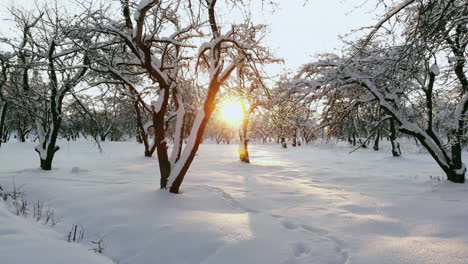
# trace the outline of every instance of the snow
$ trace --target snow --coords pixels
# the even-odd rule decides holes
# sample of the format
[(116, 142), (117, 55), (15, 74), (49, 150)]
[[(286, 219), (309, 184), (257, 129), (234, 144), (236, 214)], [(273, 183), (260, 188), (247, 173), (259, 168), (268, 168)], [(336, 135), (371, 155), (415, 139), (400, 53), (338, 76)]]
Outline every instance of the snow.
[(152, 4), (154, 0), (141, 0), (138, 5), (137, 9), (135, 10), (134, 17), (135, 21), (138, 21), (142, 10), (149, 5), (151, 5)]
[(435, 64), (432, 64), (430, 68), (430, 72), (434, 74), (436, 76), (438, 76), (440, 73), (440, 69), (437, 64), (433, 63)]
[[(175, 195), (159, 188), (158, 169), (155, 165), (156, 159), (143, 157), (143, 146), (136, 143), (122, 143), (102, 142), (104, 151), (101, 155), (91, 142), (71, 142), (67, 151), (66, 142), (60, 142), (63, 151), (57, 152), (53, 171), (40, 171), (32, 143), (6, 143), (0, 150), (0, 184), (6, 189), (12, 189), (13, 179), (31, 201), (43, 201), (44, 205), (53, 209), (60, 222), (51, 229), (26, 218), (11, 215), (0, 201), (0, 249), (1, 263), (111, 263), (111, 259), (120, 264), (173, 263), (228, 263), (258, 264), (285, 263), (335, 263), (384, 264), (388, 263), (429, 264), (441, 263), (462, 264), (468, 263), (468, 188), (466, 184), (457, 184), (446, 181), (443, 173), (431, 157), (406, 141), (401, 141), (403, 156), (399, 158), (391, 157), (390, 143), (384, 140), (381, 151), (360, 150), (348, 156), (349, 147), (330, 144), (321, 144), (284, 149), (277, 145), (251, 145), (250, 150), (251, 165), (238, 162), (237, 145), (202, 144), (181, 188), (182, 194)], [(74, 223), (83, 227), (85, 235), (81, 244), (64, 242), (64, 238)], [(91, 241), (100, 237), (104, 240), (104, 257), (88, 249), (96, 247)]]
[(47, 144), (45, 144), (45, 149), (44, 147), (44, 143), (46, 140), (46, 138), (44, 128), (42, 124), (39, 119), (36, 119), (35, 122), (38, 134), (39, 143), (35, 148), (35, 149), (39, 154), (41, 159), (45, 160), (47, 158), (46, 147), (47, 149)]
[(110, 264), (114, 263), (110, 259), (92, 252), (82, 245), (75, 243), (68, 243), (63, 241), (64, 236), (37, 223), (32, 223), (28, 220), (13, 214), (8, 210), (4, 202), (0, 198), (0, 253), (1, 263), (17, 264), (36, 263), (59, 264), (67, 263), (68, 264)]

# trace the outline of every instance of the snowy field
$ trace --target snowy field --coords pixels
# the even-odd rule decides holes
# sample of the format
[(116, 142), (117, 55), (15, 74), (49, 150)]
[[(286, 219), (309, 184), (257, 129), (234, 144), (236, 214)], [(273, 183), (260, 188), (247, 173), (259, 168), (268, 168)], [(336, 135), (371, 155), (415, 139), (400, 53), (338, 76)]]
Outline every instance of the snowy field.
[[(283, 149), (276, 145), (251, 145), (251, 164), (244, 164), (238, 161), (236, 145), (202, 145), (182, 187), (182, 194), (176, 195), (158, 190), (159, 180), (155, 158), (145, 158), (142, 154), (142, 146), (135, 143), (103, 143), (104, 153), (100, 154), (91, 142), (70, 143), (62, 142), (61, 150), (57, 154), (52, 172), (38, 169), (39, 161), (32, 144), (8, 143), (0, 148), (0, 183), (7, 191), (18, 185), (31, 203), (40, 200), (45, 207), (53, 209), (59, 221), (54, 227), (45, 226), (28, 217), (18, 217), (12, 213), (11, 205), (0, 203), (0, 263), (77, 264), (109, 263), (132, 264), (240, 264), (310, 264), (334, 263), (383, 264), (387, 263), (430, 264), (468, 264), (468, 185), (447, 182), (442, 172), (428, 154), (403, 149), (403, 158), (393, 158), (389, 151), (360, 150), (350, 155), (348, 146), (320, 145)], [(82, 243), (67, 243), (66, 237), (73, 224), (77, 224), (84, 232)], [(103, 240), (103, 256), (93, 252), (96, 244), (91, 241)]]

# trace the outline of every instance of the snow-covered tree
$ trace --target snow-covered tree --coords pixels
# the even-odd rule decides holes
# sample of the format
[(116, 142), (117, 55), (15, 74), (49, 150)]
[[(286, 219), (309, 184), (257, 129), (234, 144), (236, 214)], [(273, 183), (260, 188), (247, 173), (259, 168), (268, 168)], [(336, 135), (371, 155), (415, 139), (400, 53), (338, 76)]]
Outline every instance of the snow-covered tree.
[[(99, 43), (108, 43), (101, 50), (105, 52), (104, 58), (96, 62), (95, 71), (111, 73), (112, 77), (128, 85), (138, 100), (141, 95), (138, 89), (128, 77), (138, 75), (146, 78), (157, 94), (157, 99), (151, 104), (141, 99), (141, 105), (151, 110), (156, 149), (160, 173), (160, 187), (164, 189), (170, 186), (170, 192), (177, 193), (202, 140), (204, 131), (216, 104), (216, 96), (220, 88), (230, 76), (237, 66), (254, 57), (255, 53), (248, 51), (256, 48), (257, 42), (255, 34), (255, 27), (240, 25), (232, 25), (229, 31), (222, 33), (222, 29), (217, 23), (216, 0), (194, 2), (145, 0), (135, 2), (123, 0), (120, 5), (123, 16), (120, 20), (103, 9), (88, 16), (84, 31), (89, 33), (88, 39), (101, 38)], [(181, 138), (183, 134), (185, 110), (184, 99), (185, 90), (178, 82), (182, 77), (182, 71), (189, 71), (193, 73), (194, 86), (203, 87), (203, 107), (198, 110), (185, 146)], [(176, 123), (173, 132), (173, 141), (172, 152), (169, 156), (166, 136), (168, 129), (167, 122), (168, 118), (174, 118)], [(234, 5), (242, 2), (233, 1)]]
[(19, 31), (20, 38), (5, 39), (4, 43), (10, 46), (17, 61), (16, 67), (18, 73), (15, 93), (17, 96), (10, 101), (18, 107), (25, 109), (34, 120), (39, 141), (35, 149), (39, 153), (41, 168), (50, 171), (55, 153), (60, 148), (56, 145), (62, 120), (62, 108), (65, 96), (82, 81), (87, 69), (88, 60), (79, 47), (84, 44), (73, 41), (73, 34), (70, 30), (70, 25), (77, 22), (73, 17), (61, 12), (56, 8), (46, 6), (35, 12), (29, 13), (13, 9), (11, 13)]
[(1, 73), (0, 78), (0, 148), (2, 143), (7, 138), (8, 130), (5, 125), (6, 117), (9, 105), (7, 99), (6, 86), (9, 76), (10, 78), (11, 58), (11, 54), (1, 52), (0, 55), (0, 69)]
[[(350, 47), (348, 54), (341, 58), (337, 57), (328, 58), (304, 66), (303, 73), (315, 76), (309, 86), (321, 96), (332, 93), (350, 91), (357, 86), (359, 90), (354, 97), (362, 101), (376, 101), (385, 112), (394, 123), (401, 132), (415, 137), (425, 147), (445, 173), (450, 181), (464, 183), (466, 168), (462, 161), (462, 151), (466, 130), (465, 124), (468, 107), (468, 83), (465, 71), (466, 57), (466, 48), (468, 44), (467, 23), (468, 8), (465, 1), (450, 1), (427, 0), (422, 1), (405, 1), (390, 10), (376, 26), (377, 30), (386, 22), (394, 19), (395, 26), (381, 37), (375, 29), (368, 37)], [(435, 130), (435, 121), (441, 116), (452, 119), (449, 131)], [(446, 100), (436, 101), (442, 99), (441, 94), (446, 95), (455, 107), (451, 108), (444, 104)], [(397, 37), (403, 30), (403, 40)]]

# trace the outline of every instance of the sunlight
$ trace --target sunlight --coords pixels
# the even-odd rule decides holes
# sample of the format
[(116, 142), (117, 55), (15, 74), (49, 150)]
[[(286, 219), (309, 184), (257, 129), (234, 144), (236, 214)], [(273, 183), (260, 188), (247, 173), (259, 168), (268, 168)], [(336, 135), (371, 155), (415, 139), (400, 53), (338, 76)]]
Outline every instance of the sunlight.
[(232, 125), (234, 125), (239, 124), (242, 120), (243, 116), (242, 103), (238, 101), (230, 100), (222, 103), (220, 107), (220, 111), (219, 114), (222, 119), (228, 123)]

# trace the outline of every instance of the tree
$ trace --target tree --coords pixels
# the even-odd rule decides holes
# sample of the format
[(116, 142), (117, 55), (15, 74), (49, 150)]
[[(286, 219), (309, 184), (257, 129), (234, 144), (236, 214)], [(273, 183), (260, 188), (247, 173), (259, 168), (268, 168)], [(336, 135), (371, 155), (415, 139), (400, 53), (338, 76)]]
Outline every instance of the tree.
[(6, 138), (5, 121), (8, 108), (8, 103), (6, 98), (6, 94), (4, 94), (4, 89), (6, 82), (7, 84), (9, 74), (9, 70), (11, 66), (10, 62), (11, 56), (10, 54), (2, 54), (4, 53), (0, 54), (0, 67), (1, 72), (0, 81), (0, 107), (1, 105), (0, 112), (0, 148), (2, 143)]
[[(259, 72), (258, 68), (267, 62), (275, 62), (280, 61), (272, 57), (268, 49), (262, 47), (262, 57), (254, 61), (249, 61), (238, 67), (237, 72), (237, 85), (235, 85), (231, 92), (234, 98), (239, 98), (241, 105), (243, 115), (242, 116), (242, 122), (239, 131), (240, 144), (239, 149), (239, 157), (242, 162), (250, 163), (250, 159), (248, 149), (248, 143), (250, 140), (249, 131), (249, 127), (251, 116), (254, 114), (258, 107), (265, 107), (268, 103), (270, 94), (268, 88), (264, 83), (265, 76)], [(264, 27), (258, 27), (258, 30), (264, 30)]]
[(51, 170), (54, 156), (59, 149), (57, 141), (62, 121), (62, 107), (65, 96), (82, 81), (87, 69), (88, 60), (79, 47), (87, 44), (74, 41), (73, 36), (74, 32), (70, 31), (71, 24), (77, 21), (53, 8), (46, 6), (35, 13), (27, 13), (12, 9), (12, 14), (22, 36), (18, 44), (14, 39), (4, 41), (11, 46), (18, 61), (17, 69), (22, 73), (19, 77), (21, 87), (15, 92), (21, 97), (16, 97), (14, 101), (17, 106), (27, 110), (30, 115), (35, 121), (39, 142), (35, 149), (39, 153), (41, 169)]
[[(393, 36), (400, 34), (399, 30), (403, 30), (403, 43), (394, 42), (399, 38), (386, 36), (372, 42), (370, 38), (379, 36), (375, 30), (366, 38), (353, 44), (346, 56), (321, 61), (308, 65), (313, 68), (322, 67), (321, 75), (315, 88), (329, 92), (340, 90), (347, 90), (357, 85), (362, 89), (359, 95), (376, 100), (380, 106), (391, 118), (390, 126), (397, 126), (400, 131), (414, 137), (425, 147), (447, 176), (448, 180), (458, 183), (464, 183), (466, 168), (462, 161), (462, 149), (466, 131), (465, 122), (468, 105), (468, 82), (464, 71), (466, 50), (468, 39), (466, 20), (468, 9), (464, 1), (448, 1), (427, 0), (423, 1), (405, 1), (390, 10), (378, 24), (377, 28), (394, 16), (401, 27), (394, 26), (395, 30), (385, 32)], [(451, 117), (451, 128), (447, 131), (434, 129), (439, 116)], [(441, 107), (442, 103), (440, 94), (445, 94), (453, 104), (454, 108)], [(447, 70), (443, 72), (445, 78), (440, 78), (441, 71), (439, 65), (447, 65)], [(451, 54), (444, 62), (444, 54)]]
[[(216, 104), (216, 98), (218, 91), (238, 65), (255, 56), (248, 51), (256, 48), (257, 42), (255, 38), (255, 28), (243, 24), (233, 25), (229, 32), (222, 34), (217, 22), (215, 8), (217, 1), (201, 1), (197, 3), (177, 1), (170, 2), (143, 0), (136, 4), (124, 0), (121, 7), (123, 18), (120, 23), (114, 23), (103, 9), (98, 16), (96, 12), (88, 19), (93, 26), (86, 28), (86, 32), (93, 36), (104, 33), (107, 37), (103, 41), (108, 44), (105, 48), (106, 56), (94, 70), (112, 73), (113, 77), (131, 87), (135, 96), (139, 97), (139, 92), (128, 78), (130, 69), (137, 75), (144, 75), (153, 83), (158, 95), (156, 101), (149, 106), (143, 99), (140, 104), (151, 109), (156, 149), (160, 174), (160, 186), (163, 190), (170, 186), (170, 192), (178, 193), (181, 184), (194, 158), (203, 137), (204, 131)], [(183, 133), (185, 112), (184, 105), (184, 87), (178, 84), (183, 71), (192, 71), (194, 80), (204, 89), (203, 107), (196, 115), (186, 144), (183, 148), (181, 138)], [(174, 118), (176, 124), (172, 133), (174, 141), (170, 157), (165, 134), (169, 132), (167, 122), (168, 118)], [(189, 53), (194, 48), (198, 48), (198, 54)], [(201, 21), (206, 17), (206, 22)]]

